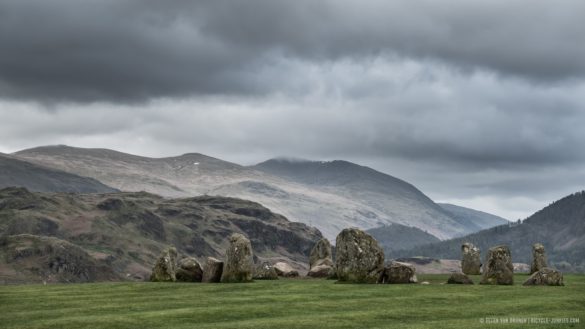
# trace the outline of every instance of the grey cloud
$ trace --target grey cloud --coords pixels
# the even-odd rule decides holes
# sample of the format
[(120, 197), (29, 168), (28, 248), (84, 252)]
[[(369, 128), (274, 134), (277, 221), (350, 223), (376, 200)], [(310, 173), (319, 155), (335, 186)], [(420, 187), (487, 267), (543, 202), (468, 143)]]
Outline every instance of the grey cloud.
[(505, 76), (514, 76), (536, 83), (571, 81), (582, 78), (585, 73), (585, 41), (582, 33), (585, 5), (582, 1), (492, 1), (484, 3), (454, 0), (446, 2), (426, 1), (280, 1), (258, 0), (242, 2), (224, 1), (177, 1), (91, 0), (79, 1), (1, 0), (0, 5), (0, 96), (16, 99), (62, 102), (88, 102), (93, 101), (138, 102), (161, 97), (183, 97), (193, 95), (260, 95), (294, 92), (286, 80), (303, 77), (289, 67), (279, 68), (284, 74), (271, 80), (258, 79), (258, 75), (286, 62), (282, 58), (297, 59), (302, 62), (320, 64), (352, 58), (361, 61), (377, 58), (390, 60), (395, 57), (436, 60), (460, 70), (486, 69)]

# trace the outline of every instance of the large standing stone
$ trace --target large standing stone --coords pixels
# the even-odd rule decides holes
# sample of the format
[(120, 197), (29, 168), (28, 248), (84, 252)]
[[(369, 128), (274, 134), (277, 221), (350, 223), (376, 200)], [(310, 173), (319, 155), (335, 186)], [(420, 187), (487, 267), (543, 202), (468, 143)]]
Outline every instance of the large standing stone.
[(392, 284), (396, 284), (417, 283), (416, 271), (414, 266), (408, 263), (399, 262), (393, 261), (390, 265), (385, 267), (380, 277), (379, 282), (382, 283)]
[(336, 273), (340, 282), (363, 283), (376, 283), (384, 269), (384, 253), (382, 249), (374, 238), (361, 230), (353, 228), (345, 229), (337, 236), (336, 243)]
[(563, 276), (561, 272), (547, 267), (545, 267), (532, 274), (523, 284), (524, 286), (537, 285), (560, 286), (564, 286), (563, 280)]
[(462, 273), (453, 273), (448, 279), (447, 284), (474, 284), (473, 282), (466, 274)]
[(276, 280), (278, 279), (278, 275), (273, 265), (272, 265), (268, 262), (263, 262), (256, 268), (254, 276), (254, 279), (263, 280)]
[(250, 240), (243, 235), (235, 232), (230, 238), (230, 244), (227, 251), (221, 280), (222, 283), (235, 282), (251, 282), (253, 273), (253, 252)]
[(300, 276), (299, 275), (298, 271), (294, 270), (291, 265), (285, 262), (276, 262), (278, 263), (274, 264), (274, 268), (278, 276), (291, 278), (296, 277)]
[(480, 275), (480, 269), (482, 265), (481, 260), (480, 249), (475, 246), (471, 243), (464, 243), (461, 248), (462, 250), (462, 258), (461, 265), (463, 273), (469, 275)]
[(196, 259), (192, 257), (187, 257), (180, 260), (178, 264), (178, 268), (176, 272), (176, 280), (182, 282), (202, 282), (203, 271), (200, 265)]
[(176, 281), (176, 264), (177, 252), (174, 247), (171, 247), (162, 252), (154, 266), (151, 274), (150, 281), (157, 282), (172, 282)]
[(535, 243), (532, 248), (533, 252), (533, 258), (530, 271), (531, 274), (537, 272), (542, 269), (547, 267), (547, 260), (545, 252), (545, 249), (543, 245), (539, 243)]
[(220, 282), (222, 276), (224, 263), (217, 259), (212, 257), (208, 257), (206, 261), (203, 273), (202, 282), (211, 283), (216, 283)]
[(490, 248), (487, 255), (485, 265), (482, 281), (479, 283), (484, 284), (511, 285), (513, 284), (513, 273), (514, 275), (511, 253), (508, 247), (504, 245), (501, 245)]

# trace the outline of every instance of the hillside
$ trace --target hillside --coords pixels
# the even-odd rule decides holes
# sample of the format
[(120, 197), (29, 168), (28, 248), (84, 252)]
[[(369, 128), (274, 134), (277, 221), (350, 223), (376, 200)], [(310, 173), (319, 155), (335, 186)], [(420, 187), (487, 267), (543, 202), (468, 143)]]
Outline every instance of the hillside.
[[(308, 261), (308, 255), (315, 242), (322, 237), (320, 232), (301, 223), (291, 222), (256, 203), (232, 198), (206, 196), (177, 199), (165, 199), (149, 193), (67, 194), (33, 193), (21, 188), (7, 188), (0, 191), (0, 246), (5, 257), (0, 257), (0, 282), (19, 282), (24, 278), (29, 282), (53, 281), (62, 282), (81, 282), (112, 276), (106, 271), (90, 271), (95, 266), (105, 266), (118, 278), (142, 280), (148, 276), (154, 262), (163, 248), (173, 244), (182, 255), (189, 255), (202, 260), (207, 256), (222, 257), (230, 235), (235, 232), (243, 233), (251, 239), (255, 255), (263, 259), (285, 260), (302, 269)], [(87, 264), (72, 273), (58, 270), (76, 265)], [(67, 251), (56, 255), (56, 249), (63, 249)], [(56, 263), (50, 259), (58, 259), (60, 263)]]
[(533, 243), (539, 242), (544, 244), (550, 262), (557, 267), (564, 268), (571, 270), (585, 271), (585, 192), (579, 192), (561, 199), (542, 209), (520, 223), (508, 224), (488, 229), (463, 237), (413, 248), (408, 250), (393, 251), (392, 257), (424, 256), (429, 257), (459, 259), (461, 243), (469, 241), (480, 247), (484, 256), (489, 247), (498, 244), (506, 244), (510, 246), (514, 262), (531, 263), (531, 247)]
[(392, 250), (409, 249), (418, 246), (430, 243), (439, 242), (440, 240), (436, 237), (428, 233), (417, 228), (396, 224), (392, 224), (390, 225), (367, 230), (367, 232), (377, 240), (388, 255)]
[(469, 232), (465, 227), (411, 184), (369, 168), (342, 161), (324, 162), (313, 162), (307, 165), (319, 168), (314, 175), (288, 175), (268, 169), (270, 162), (251, 167), (247, 167), (195, 153), (165, 158), (147, 158), (104, 149), (87, 149), (62, 146), (51, 146), (20, 151), (14, 155), (21, 159), (75, 174), (94, 178), (108, 185), (124, 191), (145, 191), (168, 197), (185, 197), (204, 194), (232, 197), (255, 201), (288, 218), (316, 227), (332, 241), (341, 229), (352, 226), (367, 229), (395, 223), (416, 227), (426, 231), (442, 239), (458, 236)]
[(95, 179), (84, 177), (20, 160), (8, 155), (0, 154), (0, 188), (15, 186), (16, 187), (24, 187), (32, 191), (43, 192), (59, 192), (82, 193), (105, 193), (116, 192), (117, 190), (101, 183)]
[(441, 203), (437, 203), (465, 228), (469, 232), (476, 232), (485, 229), (505, 224), (507, 224), (509, 221), (501, 217), (484, 212), (472, 209), (451, 204)]

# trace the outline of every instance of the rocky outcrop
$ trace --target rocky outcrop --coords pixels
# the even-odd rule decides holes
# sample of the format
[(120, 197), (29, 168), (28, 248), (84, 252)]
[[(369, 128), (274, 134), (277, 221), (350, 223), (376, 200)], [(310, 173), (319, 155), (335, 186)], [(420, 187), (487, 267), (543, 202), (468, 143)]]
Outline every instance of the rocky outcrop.
[(537, 285), (558, 286), (564, 286), (563, 277), (561, 272), (551, 268), (544, 267), (531, 275), (523, 284), (525, 286)]
[(253, 253), (250, 240), (243, 235), (235, 232), (230, 238), (230, 244), (226, 252), (223, 271), (221, 278), (221, 283), (240, 282), (251, 282), (253, 274)]
[(263, 262), (256, 268), (253, 279), (258, 280), (276, 280), (278, 279), (278, 275), (273, 265), (268, 262)]
[(176, 281), (176, 264), (177, 252), (174, 247), (170, 247), (162, 252), (154, 266), (151, 274), (150, 281), (157, 282), (172, 282)]
[(278, 263), (274, 264), (274, 268), (278, 276), (291, 278), (298, 277), (299, 275), (298, 271), (294, 270), (291, 265), (285, 262), (276, 262)]
[(407, 263), (393, 261), (390, 265), (385, 267), (379, 279), (379, 283), (398, 284), (417, 283), (416, 271), (414, 266)]
[(205, 266), (203, 271), (202, 282), (209, 283), (217, 283), (221, 281), (223, 271), (224, 263), (217, 259), (212, 257), (208, 257), (206, 261)]
[(471, 243), (464, 243), (461, 248), (462, 252), (462, 258), (461, 265), (463, 273), (469, 275), (479, 275), (481, 270), (480, 270), (482, 265), (481, 260), (480, 249), (475, 246)]
[(532, 261), (530, 271), (531, 274), (539, 271), (542, 269), (547, 267), (547, 260), (544, 246), (539, 243), (535, 243), (532, 247), (533, 260)]
[(176, 276), (176, 280), (182, 282), (202, 282), (203, 271), (200, 265), (196, 259), (192, 257), (187, 257), (180, 260), (177, 267)]
[(485, 265), (483, 276), (481, 284), (504, 285), (512, 285), (514, 277), (513, 276), (514, 272), (513, 267), (511, 253), (508, 247), (504, 245), (501, 245), (490, 248), (487, 255)]
[(447, 284), (474, 284), (474, 283), (466, 274), (462, 273), (454, 273), (447, 279)]
[(379, 279), (381, 273), (384, 269), (384, 252), (375, 239), (366, 233), (356, 228), (345, 229), (337, 236), (336, 243), (336, 260), (335, 265), (336, 269), (336, 273), (340, 282), (358, 283), (376, 283)]

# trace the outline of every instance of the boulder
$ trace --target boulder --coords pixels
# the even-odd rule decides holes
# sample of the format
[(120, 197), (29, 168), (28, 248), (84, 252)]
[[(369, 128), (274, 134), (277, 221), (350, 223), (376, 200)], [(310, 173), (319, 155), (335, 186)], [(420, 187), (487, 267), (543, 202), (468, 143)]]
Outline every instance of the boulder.
[(162, 252), (154, 266), (151, 274), (150, 281), (157, 282), (172, 282), (176, 281), (176, 264), (177, 252), (174, 247), (170, 247)]
[(253, 273), (253, 253), (250, 240), (243, 235), (235, 232), (230, 238), (230, 244), (226, 252), (226, 259), (225, 257), (223, 272), (221, 278), (221, 283), (238, 282), (251, 282)]
[(547, 267), (547, 260), (545, 252), (545, 249), (543, 245), (539, 243), (537, 243), (532, 246), (533, 256), (533, 258), (530, 270), (530, 274), (540, 271), (542, 269)]
[(201, 266), (195, 258), (191, 257), (187, 257), (180, 260), (177, 267), (176, 276), (176, 280), (182, 282), (202, 282), (203, 271)]
[(336, 239), (336, 258), (335, 267), (339, 282), (360, 283), (376, 283), (384, 269), (384, 253), (382, 249), (374, 238), (368, 234), (356, 228), (350, 228), (342, 230)]
[(447, 284), (474, 284), (474, 283), (466, 274), (462, 273), (453, 273), (448, 279)]
[(204, 269), (202, 278), (202, 282), (211, 283), (217, 283), (221, 281), (223, 270), (224, 263), (217, 259), (212, 257), (208, 257), (206, 261)]
[(398, 284), (417, 283), (416, 271), (414, 266), (407, 263), (393, 261), (390, 265), (385, 267), (379, 279), (379, 283)]
[(480, 249), (475, 246), (471, 243), (464, 243), (461, 248), (462, 252), (462, 258), (461, 265), (463, 273), (469, 275), (480, 275), (480, 269), (482, 265), (481, 260)]
[(254, 279), (263, 280), (276, 280), (278, 279), (278, 275), (274, 267), (268, 262), (263, 262), (256, 268), (254, 276)]
[(510, 250), (506, 245), (501, 245), (490, 248), (487, 255), (482, 280), (480, 284), (509, 285), (513, 285), (513, 276), (514, 272)]
[(331, 266), (323, 264), (324, 265), (320, 265), (312, 267), (308, 273), (307, 276), (317, 278), (330, 278), (334, 276), (335, 274), (334, 268)]
[(532, 274), (523, 284), (525, 286), (537, 285), (560, 286), (564, 286), (563, 280), (563, 276), (561, 272), (551, 268), (545, 267)]
[(321, 238), (315, 245), (311, 251), (309, 261), (310, 268), (323, 265), (333, 266), (332, 254), (332, 250), (330, 242), (325, 238)]
[(278, 263), (274, 264), (274, 268), (278, 276), (291, 278), (292, 277), (298, 277), (299, 275), (298, 271), (294, 270), (291, 265), (285, 262), (276, 262)]

